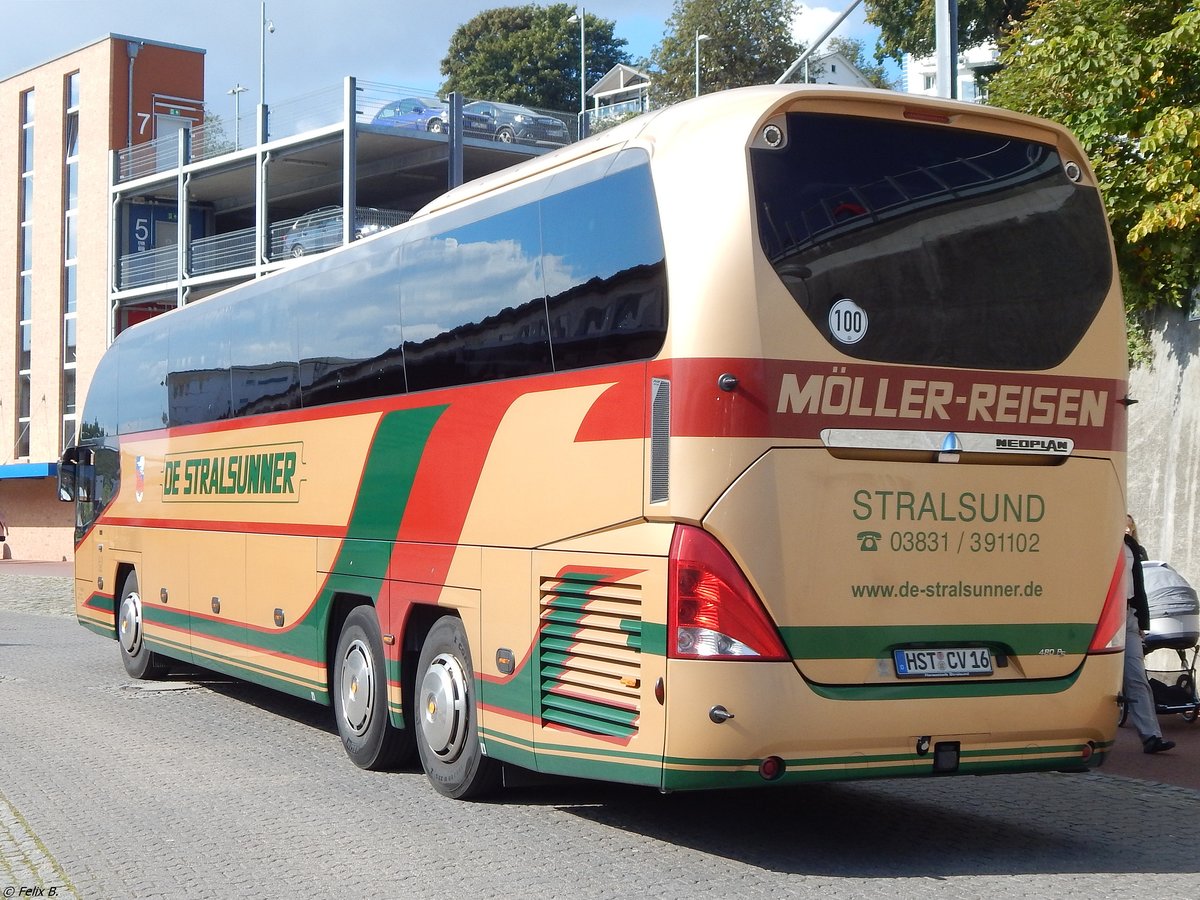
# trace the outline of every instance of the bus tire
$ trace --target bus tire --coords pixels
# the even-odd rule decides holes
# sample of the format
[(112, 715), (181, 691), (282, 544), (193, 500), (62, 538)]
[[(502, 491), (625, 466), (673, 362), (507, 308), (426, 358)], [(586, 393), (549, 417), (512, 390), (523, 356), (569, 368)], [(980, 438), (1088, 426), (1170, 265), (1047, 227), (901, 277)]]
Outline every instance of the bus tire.
[(467, 799), (484, 795), (499, 786), (501, 771), (498, 762), (483, 755), (478, 730), (473, 668), (465, 631), (460, 620), (454, 616), (444, 616), (433, 625), (423, 645), (417, 670), (414, 717), (417, 745), (423, 768), (430, 782), (439, 793), (455, 799)]
[(117, 614), (117, 638), (123, 665), (129, 675), (137, 679), (154, 679), (165, 675), (170, 667), (165, 658), (149, 649), (145, 641), (142, 603), (136, 571), (130, 571), (123, 582)]
[(384, 652), (381, 631), (375, 609), (369, 605), (361, 605), (351, 611), (344, 622), (335, 652), (332, 691), (336, 725), (347, 755), (360, 768), (377, 771), (395, 768), (411, 758), (413, 746), (411, 734), (394, 727), (389, 720), (386, 658)]

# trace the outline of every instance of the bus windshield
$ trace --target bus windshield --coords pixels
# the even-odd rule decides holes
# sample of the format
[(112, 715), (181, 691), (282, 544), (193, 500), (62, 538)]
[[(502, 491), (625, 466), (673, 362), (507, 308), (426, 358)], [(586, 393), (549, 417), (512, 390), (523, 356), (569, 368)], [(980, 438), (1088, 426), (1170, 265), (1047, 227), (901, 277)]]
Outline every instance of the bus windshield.
[[(1074, 183), (1069, 173), (1080, 171), (1077, 163), (1061, 159), (1054, 147), (1008, 136), (891, 120), (789, 112), (787, 142), (781, 149), (753, 149), (751, 159), (760, 238), (764, 252), (806, 315), (839, 350), (859, 359), (896, 363), (944, 365), (978, 369), (1046, 369), (1061, 363), (1080, 340), (1103, 303), (1113, 277), (1101, 200), (1095, 188)], [(849, 339), (831, 323), (831, 309), (846, 299), (869, 315), (870, 329)]]

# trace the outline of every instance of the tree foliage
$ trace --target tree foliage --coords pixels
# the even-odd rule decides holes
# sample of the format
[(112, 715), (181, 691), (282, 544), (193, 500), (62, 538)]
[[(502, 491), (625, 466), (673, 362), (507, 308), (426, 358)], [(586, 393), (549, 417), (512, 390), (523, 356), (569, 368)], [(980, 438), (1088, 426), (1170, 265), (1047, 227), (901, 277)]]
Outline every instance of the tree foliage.
[[(935, 0), (866, 0), (867, 21), (881, 29), (877, 54), (880, 58), (891, 57), (900, 62), (906, 52), (918, 57), (932, 56), (935, 50)], [(1022, 18), (1035, 0), (958, 0), (958, 41), (960, 47), (966, 48), (998, 40)]]
[[(483, 98), (558, 111), (572, 111), (580, 109), (580, 26), (567, 20), (577, 11), (573, 5), (559, 3), (548, 6), (529, 5), (486, 9), (459, 27), (452, 36), (446, 57), (442, 60), (443, 92), (458, 91), (469, 99)], [(616, 64), (629, 62), (625, 40), (614, 36), (614, 22), (585, 12), (584, 24), (586, 81), (589, 88)]]
[(1054, 0), (1040, 3), (1002, 45), (1002, 69), (989, 86), (989, 99), (993, 104), (1058, 120), (1076, 132), (1091, 160), (1109, 211), (1128, 308), (1137, 311), (1164, 302), (1182, 304), (1200, 269), (1200, 14), (1189, 0)]
[(791, 37), (791, 26), (796, 14), (795, 0), (675, 0), (673, 11), (667, 22), (662, 42), (654, 47), (650, 62), (653, 69), (651, 90), (653, 103), (663, 105), (692, 97), (695, 91), (696, 51), (696, 34), (709, 36), (700, 45), (700, 91), (706, 93), (741, 86), (773, 83), (799, 55), (801, 49)]

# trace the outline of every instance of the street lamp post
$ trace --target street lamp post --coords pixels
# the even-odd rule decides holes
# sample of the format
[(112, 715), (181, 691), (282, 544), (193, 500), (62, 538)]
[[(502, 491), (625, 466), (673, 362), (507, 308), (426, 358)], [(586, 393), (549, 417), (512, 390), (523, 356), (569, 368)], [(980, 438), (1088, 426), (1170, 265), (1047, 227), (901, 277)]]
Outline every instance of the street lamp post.
[(266, 18), (266, 0), (261, 0), (260, 7), (260, 30), (259, 105), (265, 105), (265, 45), (267, 32), (273, 33), (275, 28), (273, 21)]
[(569, 17), (568, 24), (578, 22), (580, 30), (580, 99), (579, 138), (586, 136), (587, 129), (586, 108), (586, 87), (585, 24), (585, 9), (581, 6), (576, 14)]
[(240, 94), (249, 90), (247, 87), (243, 86), (239, 82), (226, 93), (234, 96), (235, 108), (235, 150), (240, 150)]
[(701, 34), (697, 29), (695, 40), (695, 95), (697, 98), (700, 94), (700, 42), (709, 40), (710, 36), (706, 34)]

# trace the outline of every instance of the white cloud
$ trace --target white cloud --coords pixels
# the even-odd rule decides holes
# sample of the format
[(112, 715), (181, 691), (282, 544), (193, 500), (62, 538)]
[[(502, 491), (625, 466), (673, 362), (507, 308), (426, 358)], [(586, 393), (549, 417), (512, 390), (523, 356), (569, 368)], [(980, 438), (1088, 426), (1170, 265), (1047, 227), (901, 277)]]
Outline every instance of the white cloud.
[[(792, 34), (795, 39), (807, 46), (822, 36), (825, 32), (845, 11), (851, 0), (842, 0), (828, 5), (813, 5), (803, 2), (798, 4), (798, 12), (792, 26)], [(875, 35), (873, 29), (866, 25), (864, 8), (861, 2), (833, 34), (844, 37), (854, 37), (864, 40), (869, 46), (873, 45)]]

